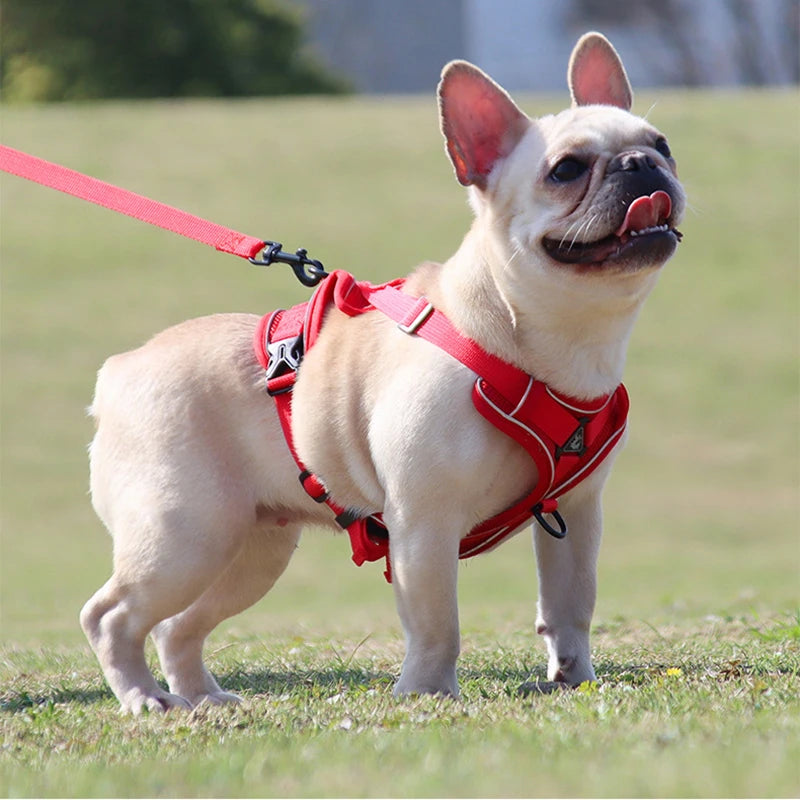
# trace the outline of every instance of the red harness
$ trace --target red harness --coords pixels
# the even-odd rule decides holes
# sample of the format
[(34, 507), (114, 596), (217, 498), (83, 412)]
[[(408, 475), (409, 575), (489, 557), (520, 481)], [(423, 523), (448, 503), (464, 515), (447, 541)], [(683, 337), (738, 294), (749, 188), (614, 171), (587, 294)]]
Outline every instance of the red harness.
[[(257, 328), (254, 340), (255, 354), (266, 371), (267, 391), (274, 398), (286, 441), (299, 468), (301, 485), (315, 501), (329, 505), (339, 525), (349, 533), (355, 564), (386, 558), (386, 579), (391, 581), (388, 532), (379, 513), (363, 519), (332, 501), (322, 482), (302, 464), (294, 448), (291, 425), (291, 393), (303, 355), (313, 346), (320, 332), (324, 315), (331, 303), (350, 317), (378, 309), (396, 322), (403, 333), (419, 336), (441, 348), (478, 375), (471, 394), (476, 409), (493, 425), (523, 446), (537, 467), (539, 479), (531, 491), (506, 510), (477, 526), (461, 540), (459, 558), (467, 558), (494, 548), (534, 517), (552, 535), (562, 539), (568, 530), (557, 510), (557, 498), (591, 474), (619, 441), (625, 429), (629, 402), (625, 388), (621, 383), (612, 394), (589, 400), (577, 400), (558, 394), (523, 371), (484, 351), (477, 343), (460, 335), (446, 317), (422, 297), (417, 299), (401, 291), (403, 278), (377, 286), (355, 280), (348, 272), (334, 271), (322, 282), (308, 302), (264, 316)], [(546, 513), (558, 522), (555, 529), (543, 517)]]

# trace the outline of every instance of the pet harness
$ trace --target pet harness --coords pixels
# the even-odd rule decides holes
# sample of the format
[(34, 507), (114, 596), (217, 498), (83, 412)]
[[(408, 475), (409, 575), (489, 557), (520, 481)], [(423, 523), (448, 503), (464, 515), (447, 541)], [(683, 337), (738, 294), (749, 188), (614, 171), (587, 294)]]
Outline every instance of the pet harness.
[(292, 391), (303, 357), (317, 341), (327, 309), (332, 305), (350, 317), (377, 311), (392, 319), (403, 333), (430, 341), (477, 374), (471, 394), (474, 406), (488, 421), (523, 447), (539, 471), (536, 485), (513, 505), (474, 528), (460, 541), (459, 558), (467, 558), (495, 548), (533, 518), (556, 539), (567, 535), (567, 527), (557, 508), (557, 499), (590, 475), (612, 450), (624, 433), (629, 405), (628, 393), (621, 383), (613, 393), (589, 400), (579, 400), (559, 394), (542, 382), (482, 349), (476, 342), (461, 335), (443, 314), (424, 297), (414, 297), (402, 291), (404, 278), (379, 285), (356, 281), (351, 274), (337, 269), (322, 281), (309, 301), (285, 310), (275, 311), (261, 318), (253, 339), (256, 357), (266, 372), (266, 389), (275, 402), (286, 442), (300, 470), (299, 481), (311, 498), (330, 507), (338, 525), (348, 531), (355, 564), (386, 558), (386, 579), (392, 582), (389, 556), (390, 536), (380, 513), (363, 516), (336, 503), (320, 479), (305, 467), (295, 450), (292, 433)]

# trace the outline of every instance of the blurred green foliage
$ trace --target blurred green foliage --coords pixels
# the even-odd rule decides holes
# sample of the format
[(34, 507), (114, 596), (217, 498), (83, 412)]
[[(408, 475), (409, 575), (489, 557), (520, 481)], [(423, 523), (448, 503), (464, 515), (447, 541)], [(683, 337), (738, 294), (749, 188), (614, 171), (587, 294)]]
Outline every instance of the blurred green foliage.
[(347, 84), (320, 66), (304, 46), (301, 15), (281, 0), (75, 0), (4, 0), (2, 23), (2, 91), (5, 102), (71, 101), (92, 99), (203, 96), (238, 96), (335, 93), (347, 91)]

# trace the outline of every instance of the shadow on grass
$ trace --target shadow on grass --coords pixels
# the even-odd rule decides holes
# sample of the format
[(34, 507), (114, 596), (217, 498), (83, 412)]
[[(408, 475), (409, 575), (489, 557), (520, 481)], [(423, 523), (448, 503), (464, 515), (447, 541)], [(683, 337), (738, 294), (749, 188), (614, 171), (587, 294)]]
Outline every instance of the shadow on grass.
[[(322, 696), (346, 692), (363, 692), (375, 688), (392, 686), (397, 678), (396, 673), (355, 666), (334, 665), (328, 668), (288, 670), (238, 669), (219, 675), (220, 683), (225, 690), (249, 695), (274, 697), (301, 692)], [(796, 664), (761, 666), (736, 660), (721, 662), (623, 664), (612, 662), (598, 662), (596, 668), (599, 684), (642, 686), (669, 675), (676, 668), (685, 677), (710, 679), (719, 682), (733, 681), (747, 677), (764, 679), (798, 675)], [(476, 688), (486, 699), (498, 694), (513, 694), (524, 684), (548, 684), (544, 667), (539, 668), (496, 666), (459, 668), (459, 679), (463, 689)], [(77, 689), (61, 688), (48, 693), (16, 692), (0, 697), (0, 712), (13, 714), (65, 704), (91, 705), (115, 699), (108, 686), (94, 689)]]
[(20, 692), (15, 694), (9, 694), (0, 698), (0, 712), (17, 713), (36, 708), (45, 708), (60, 704), (73, 704), (90, 705), (100, 702), (114, 699), (114, 695), (107, 686), (99, 689), (83, 690), (59, 689), (47, 694), (39, 693)]
[(391, 685), (397, 677), (387, 671), (362, 668), (355, 666), (333, 666), (329, 668), (276, 671), (268, 669), (256, 670), (238, 669), (218, 676), (220, 684), (226, 691), (251, 693), (258, 695), (280, 695), (301, 690), (318, 690), (323, 694), (354, 690), (365, 690), (378, 685)]
[[(396, 681), (399, 673), (353, 666), (343, 667), (334, 666), (329, 668), (277, 671), (266, 669), (257, 671), (249, 670), (237, 670), (219, 675), (219, 682), (226, 691), (264, 696), (276, 696), (303, 691), (323, 695), (362, 691), (380, 687), (392, 687)], [(526, 681), (545, 680), (544, 670), (487, 666), (479, 668), (462, 667), (458, 672), (462, 688), (472, 685), (484, 686), (488, 696), (492, 694), (514, 692)]]

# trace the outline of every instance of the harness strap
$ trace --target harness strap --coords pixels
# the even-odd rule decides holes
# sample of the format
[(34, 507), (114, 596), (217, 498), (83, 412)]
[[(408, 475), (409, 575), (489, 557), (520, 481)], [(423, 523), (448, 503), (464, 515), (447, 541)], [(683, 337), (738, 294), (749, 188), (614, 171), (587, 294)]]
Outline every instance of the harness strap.
[(402, 292), (393, 284), (367, 289), (367, 295), (372, 305), (396, 322), (400, 330), (410, 335), (416, 335), (436, 345), (487, 381), (509, 401), (522, 395), (529, 382), (529, 376), (509, 363), (487, 352), (474, 341), (460, 334), (445, 315), (434, 308), (425, 297), (415, 298)]
[(379, 514), (364, 518), (336, 503), (318, 477), (307, 469), (297, 453), (292, 432), (292, 389), (296, 380), (299, 363), (291, 364), (286, 353), (305, 353), (315, 341), (325, 313), (332, 301), (350, 311), (354, 315), (370, 309), (346, 301), (350, 290), (336, 292), (336, 284), (342, 275), (350, 277), (347, 273), (335, 272), (322, 283), (308, 302), (262, 317), (254, 333), (254, 349), (257, 359), (266, 372), (266, 392), (273, 397), (286, 443), (298, 467), (301, 486), (312, 499), (329, 507), (337, 524), (349, 533), (353, 561), (357, 566), (384, 558), (386, 566), (384, 573), (386, 580), (391, 583), (391, 567), (388, 552), (388, 533)]

